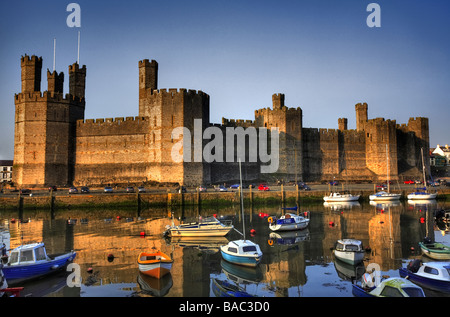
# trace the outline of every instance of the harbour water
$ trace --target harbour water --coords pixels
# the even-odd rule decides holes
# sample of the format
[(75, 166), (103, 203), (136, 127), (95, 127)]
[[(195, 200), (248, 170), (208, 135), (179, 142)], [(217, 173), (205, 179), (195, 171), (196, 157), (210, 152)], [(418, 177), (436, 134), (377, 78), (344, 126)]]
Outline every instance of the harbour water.
[[(152, 209), (139, 211), (126, 209), (110, 210), (89, 209), (46, 211), (0, 212), (0, 240), (6, 244), (8, 249), (30, 242), (45, 241), (47, 253), (60, 253), (72, 250), (78, 252), (75, 261), (81, 275), (81, 286), (69, 285), (67, 278), (70, 272), (63, 272), (37, 281), (24, 284), (21, 296), (45, 297), (216, 297), (213, 287), (213, 279), (225, 280), (242, 287), (247, 293), (261, 297), (352, 297), (352, 280), (361, 276), (369, 264), (377, 264), (384, 276), (399, 277), (398, 269), (414, 259), (431, 260), (421, 255), (418, 243), (426, 237), (431, 237), (436, 241), (450, 243), (447, 223), (434, 221), (435, 210), (450, 209), (450, 202), (418, 203), (403, 201), (398, 203), (376, 204), (366, 202), (346, 204), (329, 204), (315, 203), (300, 206), (298, 212), (310, 211), (310, 224), (307, 229), (283, 234), (273, 234), (268, 227), (268, 216), (281, 215), (283, 210), (278, 206), (245, 208), (247, 238), (259, 244), (263, 252), (262, 263), (256, 268), (245, 268), (223, 261), (218, 247), (240, 236), (234, 231), (224, 238), (185, 239), (173, 239), (162, 237), (166, 226), (181, 221), (189, 222), (201, 217), (215, 215), (220, 219), (230, 219), (238, 230), (242, 230), (239, 207), (211, 209)], [(161, 250), (172, 257), (174, 261), (171, 273), (159, 280), (143, 276), (138, 272), (137, 257), (141, 251)], [(335, 260), (332, 251), (335, 241), (342, 238), (354, 238), (362, 241), (366, 251), (364, 262), (356, 267)], [(448, 296), (448, 294), (432, 292), (424, 289), (427, 296)]]

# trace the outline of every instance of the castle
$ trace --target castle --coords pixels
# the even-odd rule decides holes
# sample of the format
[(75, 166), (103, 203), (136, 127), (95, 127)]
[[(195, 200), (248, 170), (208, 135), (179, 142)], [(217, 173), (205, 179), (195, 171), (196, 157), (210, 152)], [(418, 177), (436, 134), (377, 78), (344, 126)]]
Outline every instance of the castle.
[[(139, 60), (139, 115), (135, 117), (85, 119), (85, 106), (86, 67), (75, 63), (69, 66), (69, 94), (63, 95), (64, 74), (47, 70), (48, 89), (41, 93), (42, 57), (24, 55), (21, 59), (21, 75), (22, 91), (15, 95), (14, 181), (17, 186), (23, 187), (118, 184), (154, 182), (177, 183), (185, 185), (217, 184), (239, 180), (238, 162), (197, 160), (174, 162), (171, 153), (175, 142), (172, 132), (177, 126), (194, 130), (194, 120), (201, 119), (202, 130), (212, 126), (222, 131), (232, 127), (278, 128), (279, 133), (279, 166), (277, 172), (270, 174), (262, 174), (260, 168), (262, 161), (244, 161), (242, 171), (244, 179), (250, 181), (300, 180), (307, 181), (322, 181), (335, 179), (349, 181), (385, 181), (388, 167), (391, 179), (419, 176), (421, 169), (421, 148), (424, 149), (425, 161), (428, 167), (429, 130), (427, 118), (410, 118), (407, 124), (397, 124), (395, 120), (386, 120), (382, 118), (369, 119), (367, 103), (356, 104), (356, 130), (348, 130), (346, 118), (338, 118), (338, 129), (303, 128), (302, 108), (290, 108), (285, 105), (285, 95), (276, 93), (272, 97), (272, 108), (255, 110), (255, 120), (237, 120), (223, 119), (221, 124), (211, 124), (210, 119), (210, 96), (204, 92), (184, 89), (158, 89), (158, 63), (153, 60)], [(202, 146), (208, 142), (202, 139)]]

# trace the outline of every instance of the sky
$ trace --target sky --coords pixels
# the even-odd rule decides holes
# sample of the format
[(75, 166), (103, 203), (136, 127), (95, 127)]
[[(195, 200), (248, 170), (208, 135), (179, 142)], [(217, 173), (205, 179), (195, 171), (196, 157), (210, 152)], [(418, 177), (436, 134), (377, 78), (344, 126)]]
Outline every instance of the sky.
[[(138, 61), (145, 59), (155, 59), (159, 65), (159, 88), (182, 88), (200, 90), (210, 95), (210, 122), (221, 123), (223, 118), (253, 120), (255, 110), (272, 106), (272, 94), (285, 93), (285, 106), (303, 109), (303, 127), (338, 129), (338, 118), (348, 118), (348, 129), (356, 129), (355, 103), (367, 102), (369, 119), (381, 117), (405, 124), (412, 117), (429, 117), (431, 146), (450, 144), (449, 124), (450, 120), (450, 0), (381, 0), (375, 1), (353, 0), (267, 0), (116, 1), (73, 1), (81, 7), (81, 27), (68, 27), (67, 22), (69, 1), (2, 0), (0, 21), (0, 159), (13, 159), (14, 125), (14, 95), (21, 90), (20, 59), (24, 54), (43, 57), (41, 91), (47, 90), (46, 70), (53, 70), (53, 44), (56, 37), (56, 70), (65, 74), (64, 93), (68, 93), (68, 66), (77, 61), (78, 31), (81, 35), (80, 64), (87, 66), (85, 119), (138, 116)], [(379, 5), (379, 27), (369, 27), (366, 20), (373, 12), (366, 9), (371, 2)]]

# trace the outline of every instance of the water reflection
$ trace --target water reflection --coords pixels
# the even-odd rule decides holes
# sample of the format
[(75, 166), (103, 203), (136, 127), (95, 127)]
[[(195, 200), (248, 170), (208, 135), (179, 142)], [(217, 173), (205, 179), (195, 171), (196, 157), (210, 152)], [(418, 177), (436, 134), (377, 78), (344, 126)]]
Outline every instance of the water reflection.
[[(44, 241), (50, 254), (74, 249), (77, 253), (76, 263), (81, 267), (82, 285), (78, 288), (71, 288), (64, 284), (66, 274), (59, 281), (47, 279), (36, 282), (49, 292), (30, 291), (28, 296), (109, 296), (122, 297), (131, 296), (202, 297), (215, 296), (211, 288), (212, 279), (225, 280), (232, 284), (239, 285), (252, 295), (273, 297), (302, 296), (351, 296), (351, 281), (364, 273), (364, 267), (371, 263), (378, 263), (383, 275), (398, 276), (398, 268), (414, 258), (422, 258), (418, 244), (425, 236), (449, 244), (448, 221), (441, 217), (435, 222), (435, 215), (441, 211), (450, 209), (450, 203), (407, 202), (339, 204), (317, 204), (301, 205), (297, 213), (310, 212), (311, 220), (308, 229), (292, 232), (274, 233), (269, 230), (267, 216), (283, 214), (283, 210), (278, 207), (246, 207), (247, 237), (259, 244), (264, 254), (261, 264), (256, 268), (243, 268), (224, 261), (218, 247), (239, 236), (235, 231), (226, 237), (201, 239), (187, 238), (166, 239), (162, 234), (166, 226), (172, 222), (189, 221), (198, 217), (216, 214), (219, 218), (232, 220), (236, 227), (241, 228), (239, 208), (208, 209), (195, 207), (170, 209), (162, 208), (142, 211), (130, 210), (76, 210), (51, 212), (41, 211), (25, 211), (20, 215), (14, 212), (1, 212), (0, 217), (0, 238), (10, 249), (27, 242)], [(171, 274), (159, 281), (141, 275), (137, 266), (137, 257), (141, 251), (151, 251), (157, 248), (174, 258)], [(333, 258), (332, 249), (336, 239), (353, 238), (363, 241), (363, 245), (370, 247), (362, 266), (351, 267)], [(26, 289), (31, 289), (32, 285), (24, 285)], [(253, 228), (255, 235), (249, 234)]]

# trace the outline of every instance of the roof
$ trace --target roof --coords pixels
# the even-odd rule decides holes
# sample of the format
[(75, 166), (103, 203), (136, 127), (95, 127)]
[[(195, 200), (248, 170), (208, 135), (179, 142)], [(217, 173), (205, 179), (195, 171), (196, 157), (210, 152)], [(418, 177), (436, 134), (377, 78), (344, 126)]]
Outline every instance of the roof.
[(0, 160), (0, 166), (13, 166), (13, 160)]

